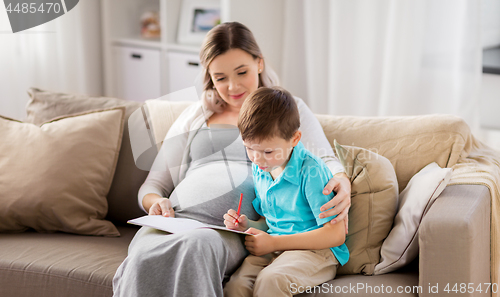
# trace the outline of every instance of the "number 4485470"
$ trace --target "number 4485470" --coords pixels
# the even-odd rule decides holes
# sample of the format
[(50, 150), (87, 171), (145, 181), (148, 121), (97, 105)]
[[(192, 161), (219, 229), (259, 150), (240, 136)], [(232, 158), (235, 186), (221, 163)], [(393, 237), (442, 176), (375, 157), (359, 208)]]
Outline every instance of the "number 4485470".
[(479, 283), (477, 286), (473, 283), (458, 283), (452, 284), (448, 283), (443, 290), (448, 293), (472, 293), (476, 292), (483, 293), (481, 292), (487, 293), (491, 292), (496, 293), (498, 292), (498, 284), (494, 283)]
[(11, 3), (10, 2), (6, 8), (6, 10), (9, 14), (14, 12), (17, 13), (24, 13), (22, 14), (31, 13), (60, 13), (61, 11), (61, 7), (60, 3), (41, 3), (37, 8), (37, 3), (20, 3), (18, 2), (13, 8)]

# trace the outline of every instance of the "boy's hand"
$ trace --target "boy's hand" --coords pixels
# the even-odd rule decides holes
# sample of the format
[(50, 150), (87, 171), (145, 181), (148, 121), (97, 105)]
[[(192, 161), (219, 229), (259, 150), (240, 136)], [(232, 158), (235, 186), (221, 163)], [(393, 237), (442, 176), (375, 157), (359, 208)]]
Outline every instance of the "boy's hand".
[(236, 211), (232, 209), (230, 209), (223, 217), (225, 226), (229, 229), (241, 231), (244, 231), (248, 229), (249, 225), (249, 221), (246, 215), (242, 215), (238, 216)]
[(245, 236), (245, 245), (248, 251), (252, 254), (256, 256), (260, 256), (276, 251), (274, 237), (266, 232), (254, 228), (250, 228), (245, 232), (255, 236)]
[(174, 209), (172, 208), (170, 200), (167, 198), (163, 198), (159, 199), (150, 207), (148, 215), (161, 215), (165, 217), (175, 217)]

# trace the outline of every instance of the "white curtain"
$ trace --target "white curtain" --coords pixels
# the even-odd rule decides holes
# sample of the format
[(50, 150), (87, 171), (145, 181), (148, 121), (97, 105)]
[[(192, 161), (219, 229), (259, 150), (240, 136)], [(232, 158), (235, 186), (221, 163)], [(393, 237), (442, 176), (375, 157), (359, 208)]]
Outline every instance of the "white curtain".
[(293, 0), (286, 2), (287, 17), (285, 21), (284, 50), (282, 76), (282, 85), (297, 95), (304, 98), (314, 112), (341, 115), (379, 116), (447, 113), (461, 116), (474, 128), (477, 124), (478, 99), (481, 79), (481, 26), (480, 22), (481, 0), (329, 0)]
[(101, 95), (103, 87), (102, 81), (101, 56), (100, 0), (79, 1), (78, 5), (59, 18), (37, 27), (16, 33), (12, 32), (4, 4), (0, 3), (0, 114), (6, 116), (21, 120), (25, 118), (25, 106), (29, 98), (26, 92), (30, 86), (56, 91)]

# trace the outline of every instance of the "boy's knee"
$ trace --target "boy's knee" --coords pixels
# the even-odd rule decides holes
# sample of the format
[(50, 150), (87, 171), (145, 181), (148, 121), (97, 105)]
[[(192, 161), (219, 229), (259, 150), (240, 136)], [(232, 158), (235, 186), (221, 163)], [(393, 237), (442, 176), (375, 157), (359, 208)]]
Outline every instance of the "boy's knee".
[[(230, 297), (237, 296), (252, 296), (253, 286), (250, 282), (241, 278), (237, 278), (239, 279), (232, 279), (228, 282), (226, 284), (224, 287), (224, 296)], [(250, 292), (250, 295), (247, 293)]]
[(254, 294), (260, 292), (280, 291), (281, 292), (289, 292), (290, 288), (291, 281), (288, 275), (286, 274), (277, 273), (276, 271), (263, 269), (257, 277), (254, 288)]
[(253, 288), (253, 284), (251, 280), (244, 278), (231, 278), (231, 280), (225, 284), (224, 289), (224, 297), (243, 296), (252, 296)]

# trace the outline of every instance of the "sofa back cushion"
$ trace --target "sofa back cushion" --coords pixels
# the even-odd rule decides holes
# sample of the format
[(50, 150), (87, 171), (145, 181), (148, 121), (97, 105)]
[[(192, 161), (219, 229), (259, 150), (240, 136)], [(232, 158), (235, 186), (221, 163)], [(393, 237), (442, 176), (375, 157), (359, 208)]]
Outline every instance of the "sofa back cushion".
[(144, 102), (138, 102), (106, 97), (92, 97), (87, 95), (69, 94), (46, 91), (35, 88), (30, 88), (28, 92), (31, 98), (27, 106), (27, 122), (36, 124), (40, 124), (61, 116), (76, 114), (93, 110), (105, 108), (111, 108), (121, 106), (125, 107), (125, 122), (124, 129), (120, 151), (115, 173), (111, 187), (107, 196), (109, 208), (107, 218), (113, 222), (124, 223), (128, 220), (144, 215), (144, 212), (139, 208), (137, 200), (137, 193), (149, 172), (138, 169), (134, 163), (128, 129), (128, 118), (134, 111), (142, 106)]
[(0, 186), (0, 232), (22, 232), (29, 228), (42, 232), (60, 231), (88, 235), (97, 235), (118, 236), (119, 232), (111, 222), (104, 220), (108, 209), (106, 197), (109, 190), (115, 169), (122, 138), (124, 119), (124, 107), (92, 112), (53, 120), (40, 126), (8, 119), (0, 116)]
[[(435, 162), (442, 168), (449, 168), (456, 164), (459, 159), (467, 156), (471, 149), (470, 144), (467, 140), (471, 134), (470, 129), (463, 119), (456, 116), (439, 114), (432, 115), (389, 117), (333, 116), (317, 114), (316, 116), (320, 122), (328, 140), (333, 145), (335, 139), (342, 144), (350, 145), (367, 149), (385, 157), (392, 163), (397, 176), (399, 192), (403, 190), (414, 175), (428, 164)], [(146, 109), (151, 115), (155, 114), (168, 113), (168, 119), (176, 119), (179, 115), (191, 102), (169, 102), (158, 100), (152, 100), (146, 104)], [(152, 120), (156, 143), (163, 141), (172, 121), (167, 124), (160, 123), (161, 117), (156, 116), (157, 120)]]
[(154, 143), (161, 145), (168, 131), (172, 125), (182, 112), (189, 106), (194, 103), (191, 101), (177, 101), (155, 100), (146, 100), (144, 108), (148, 117), (149, 122), (151, 126), (152, 134), (154, 139)]
[(435, 162), (442, 168), (449, 168), (456, 164), (461, 157), (466, 157), (471, 149), (470, 144), (467, 140), (471, 134), (470, 129), (462, 118), (451, 115), (433, 115), (390, 117), (364, 117), (317, 115), (327, 137), (332, 144), (335, 138), (339, 143), (366, 148), (389, 159), (396, 171), (400, 192), (405, 188), (412, 176), (430, 163)]
[(372, 275), (376, 264), (380, 262), (380, 250), (383, 242), (391, 230), (398, 205), (398, 185), (396, 175), (392, 166), (388, 159), (373, 152), (359, 147), (343, 146), (335, 142), (335, 149), (337, 156), (344, 167), (351, 182), (351, 207), (349, 213), (349, 233), (346, 239), (346, 244), (350, 253), (349, 261), (345, 265), (338, 268), (338, 274), (359, 274)]

